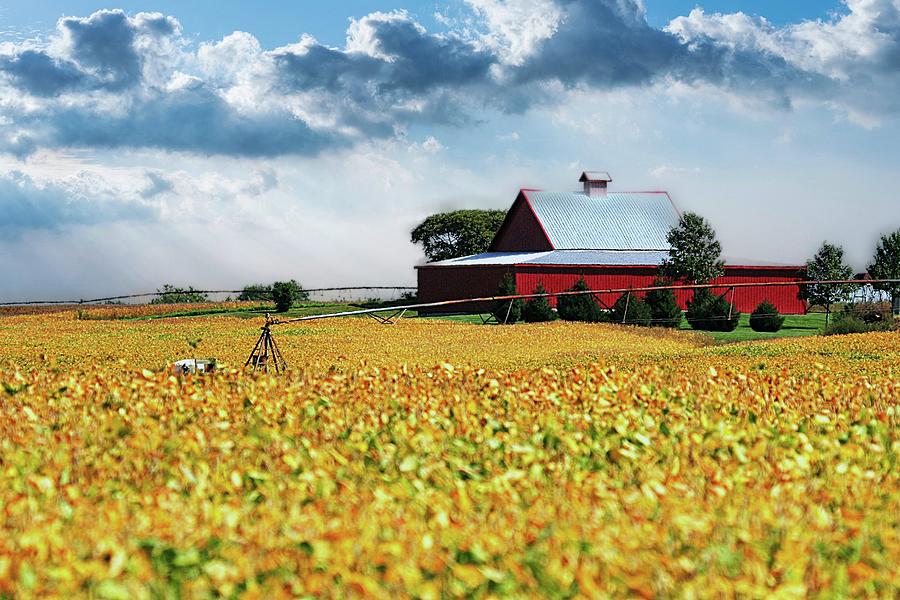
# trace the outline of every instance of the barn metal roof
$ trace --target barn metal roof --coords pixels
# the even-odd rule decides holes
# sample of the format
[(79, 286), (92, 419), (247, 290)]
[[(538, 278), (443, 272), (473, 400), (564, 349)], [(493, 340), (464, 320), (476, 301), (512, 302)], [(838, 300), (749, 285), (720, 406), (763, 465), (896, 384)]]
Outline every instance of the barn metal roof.
[(679, 223), (679, 213), (665, 192), (611, 193), (601, 197), (591, 197), (577, 192), (560, 192), (528, 191), (527, 197), (538, 219), (544, 228), (554, 248), (558, 250), (664, 250), (669, 247), (665, 237), (669, 231)]
[[(668, 257), (668, 252), (663, 250), (556, 250), (539, 252), (490, 252), (462, 257), (431, 263), (425, 266), (468, 266), (553, 265), (631, 266), (657, 266)], [(725, 264), (731, 266), (797, 268), (789, 264), (732, 257), (724, 257)]]
[(525, 264), (532, 260), (538, 259), (552, 253), (545, 251), (540, 252), (489, 252), (461, 257), (430, 263), (425, 266), (458, 266), (481, 265), (508, 265)]
[(451, 259), (430, 264), (440, 266), (499, 265), (518, 265), (523, 264), (546, 265), (584, 265), (617, 266), (658, 265), (667, 257), (668, 253), (664, 251), (614, 251), (592, 250), (557, 250), (541, 252), (492, 252)]

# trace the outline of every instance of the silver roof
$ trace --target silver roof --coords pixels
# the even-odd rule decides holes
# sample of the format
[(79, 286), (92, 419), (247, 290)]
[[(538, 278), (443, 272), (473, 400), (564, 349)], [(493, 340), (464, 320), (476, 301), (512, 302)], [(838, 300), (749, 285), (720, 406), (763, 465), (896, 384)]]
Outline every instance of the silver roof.
[[(636, 251), (632, 250), (621, 251), (607, 250), (556, 250), (539, 252), (490, 252), (462, 257), (431, 263), (426, 266), (525, 265), (585, 265), (608, 266), (657, 266), (668, 257), (668, 252), (663, 250)], [(794, 267), (788, 264), (733, 257), (723, 257), (726, 265), (762, 267)]]
[(578, 180), (582, 182), (587, 181), (601, 181), (612, 182), (611, 176), (608, 172), (604, 171), (584, 171)]
[(669, 254), (665, 251), (614, 251), (592, 250), (558, 250), (541, 252), (491, 252), (441, 261), (430, 264), (441, 266), (502, 265), (532, 264), (537, 265), (585, 265), (616, 266), (659, 265)]
[(552, 253), (545, 251), (539, 252), (489, 252), (461, 257), (430, 263), (426, 266), (457, 266), (480, 265), (510, 265), (523, 264)]
[(601, 250), (664, 250), (669, 247), (665, 237), (678, 223), (680, 215), (665, 192), (629, 193), (611, 193), (601, 197), (590, 197), (582, 193), (529, 191), (527, 196), (537, 216), (556, 250), (596, 249)]

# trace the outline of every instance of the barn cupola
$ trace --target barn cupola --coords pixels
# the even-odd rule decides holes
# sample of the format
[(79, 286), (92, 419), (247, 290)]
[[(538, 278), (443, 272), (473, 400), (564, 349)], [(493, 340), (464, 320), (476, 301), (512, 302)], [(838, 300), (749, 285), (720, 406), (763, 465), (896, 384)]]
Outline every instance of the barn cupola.
[(590, 197), (605, 197), (607, 194), (607, 189), (608, 183), (612, 182), (612, 179), (608, 172), (600, 171), (584, 171), (579, 179), (584, 185), (584, 194)]

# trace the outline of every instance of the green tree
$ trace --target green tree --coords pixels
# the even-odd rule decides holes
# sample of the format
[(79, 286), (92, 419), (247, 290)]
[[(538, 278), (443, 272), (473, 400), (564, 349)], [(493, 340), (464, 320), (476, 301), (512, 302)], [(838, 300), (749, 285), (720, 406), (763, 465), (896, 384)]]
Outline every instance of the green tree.
[(724, 296), (716, 295), (706, 288), (695, 290), (692, 299), (688, 302), (686, 316), (687, 320), (693, 329), (708, 331), (723, 331), (727, 332), (734, 331), (738, 325), (741, 313), (736, 310)]
[[(552, 321), (556, 319), (557, 315), (552, 309), (549, 301), (547, 297), (533, 298), (526, 301), (523, 310), (523, 320), (530, 323)], [(545, 294), (548, 293), (540, 282), (532, 292), (534, 294)]]
[(247, 302), (252, 301), (268, 301), (272, 300), (272, 286), (264, 284), (251, 284), (243, 288), (242, 291), (238, 297), (238, 301), (243, 301)]
[(767, 301), (762, 301), (751, 314), (749, 318), (749, 325), (754, 331), (761, 332), (776, 332), (780, 330), (786, 318), (780, 315), (776, 307)]
[(191, 287), (185, 288), (176, 287), (169, 284), (164, 284), (162, 289), (157, 289), (157, 296), (151, 300), (150, 304), (166, 304), (193, 303), (208, 302), (207, 296)]
[[(570, 321), (601, 322), (605, 315), (592, 294), (580, 294), (576, 295), (568, 295), (558, 296), (557, 303), (557, 309), (559, 318)], [(584, 292), (590, 290), (582, 276), (573, 286), (569, 291)]]
[[(656, 289), (648, 292), (645, 299), (647, 304), (650, 308), (653, 326), (673, 328), (677, 328), (680, 324), (683, 318), (683, 313), (678, 303), (674, 291), (669, 289), (660, 290)], [(669, 280), (657, 278), (652, 285), (659, 287), (669, 286), (673, 283)]]
[[(513, 324), (521, 319), (523, 304), (523, 300), (508, 300), (498, 302), (493, 311), (493, 315), (499, 324)], [(503, 296), (509, 296), (518, 295), (515, 279), (512, 274), (507, 273), (503, 278), (498, 289), (498, 295)]]
[(682, 215), (677, 226), (671, 229), (667, 236), (667, 241), (670, 247), (669, 256), (660, 266), (660, 274), (675, 281), (684, 281), (704, 285), (724, 273), (724, 264), (720, 257), (721, 247), (712, 228), (703, 217), (691, 212)]
[[(853, 275), (853, 269), (844, 263), (844, 251), (842, 247), (824, 242), (813, 258), (807, 261), (803, 275), (807, 281), (824, 281), (849, 280)], [(828, 323), (832, 305), (846, 299), (852, 290), (852, 286), (848, 284), (810, 284), (800, 286), (799, 298), (807, 301), (812, 305), (822, 306), (826, 308), (826, 327)]]
[(286, 312), (296, 303), (308, 299), (308, 294), (297, 281), (292, 279), (286, 282), (276, 282), (272, 284), (272, 297), (276, 306), (276, 312)]
[(506, 211), (500, 210), (458, 210), (429, 216), (411, 232), (411, 241), (416, 244), (421, 244), (429, 262), (438, 261), (485, 252), (505, 219)]
[[(867, 270), (871, 277), (875, 279), (900, 279), (900, 230), (881, 237), (872, 261)], [(874, 288), (883, 290), (889, 293), (892, 299), (892, 309), (895, 314), (900, 314), (900, 284), (874, 284)]]
[(630, 325), (650, 326), (652, 317), (650, 308), (641, 297), (634, 294), (624, 293), (616, 300), (607, 316), (609, 322)]

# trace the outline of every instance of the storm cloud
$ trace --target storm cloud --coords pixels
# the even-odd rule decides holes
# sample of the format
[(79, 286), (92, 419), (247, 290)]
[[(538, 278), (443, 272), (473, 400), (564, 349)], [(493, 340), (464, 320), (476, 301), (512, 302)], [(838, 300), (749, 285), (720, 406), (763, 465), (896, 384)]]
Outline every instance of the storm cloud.
[(821, 104), (869, 127), (900, 112), (900, 0), (846, 0), (846, 12), (827, 21), (809, 21), (782, 27), (742, 14), (707, 14), (699, 8), (660, 29), (649, 26), (640, 0), (465, 0), (472, 14), (466, 25), (449, 23), (446, 31), (429, 32), (404, 11), (374, 13), (350, 22), (344, 47), (329, 47), (304, 34), (297, 43), (266, 51), (250, 33), (236, 32), (217, 42), (194, 44), (184, 37), (178, 19), (156, 13), (127, 14), (119, 10), (104, 10), (85, 17), (64, 17), (48, 41), (6, 44), (0, 54), (0, 150), (22, 158), (42, 148), (145, 148), (210, 155), (261, 157), (288, 155), (312, 156), (368, 141), (396, 137), (415, 124), (448, 124), (463, 126), (488, 118), (490, 111), (519, 112), (553, 101), (570, 89), (604, 90), (677, 85), (714, 90), (765, 107), (791, 111), (799, 102)]
[(51, 230), (74, 225), (88, 225), (126, 221), (152, 221), (158, 217), (158, 210), (153, 205), (133, 199), (123, 199), (121, 192), (84, 174), (71, 180), (42, 182), (20, 172), (14, 171), (0, 177), (0, 212), (3, 216), (0, 222), (0, 231), (6, 236), (15, 236), (27, 230), (47, 229)]

